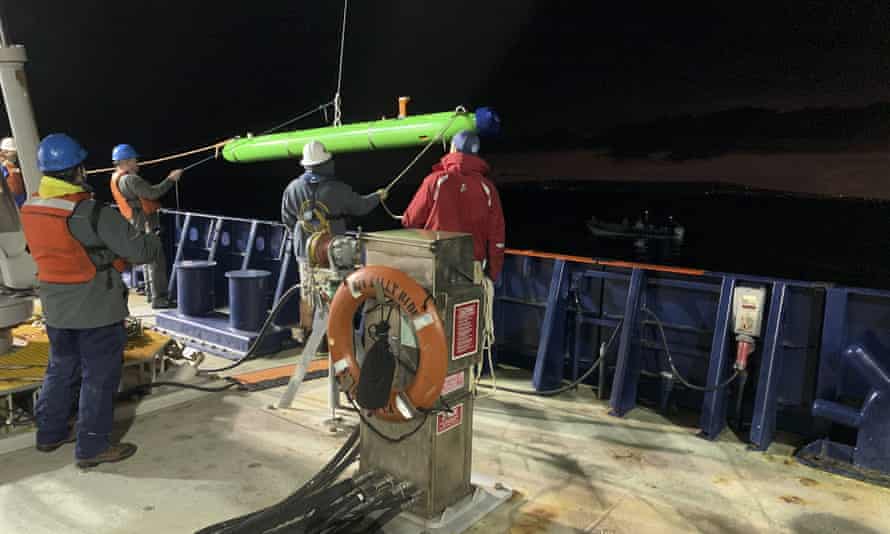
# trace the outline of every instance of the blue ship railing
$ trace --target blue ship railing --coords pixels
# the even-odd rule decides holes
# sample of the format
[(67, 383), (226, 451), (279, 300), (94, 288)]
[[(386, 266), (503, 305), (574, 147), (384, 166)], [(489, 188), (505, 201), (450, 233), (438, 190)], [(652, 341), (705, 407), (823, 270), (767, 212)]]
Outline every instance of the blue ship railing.
[[(876, 365), (890, 369), (890, 292), (837, 286), (825, 283), (752, 276), (510, 250), (496, 290), (495, 317), (497, 360), (533, 371), (532, 387), (542, 391), (584, 374), (599, 356), (600, 347), (623, 319), (617, 347), (604, 357), (604, 365), (588, 379), (602, 399), (608, 394), (612, 415), (623, 417), (640, 402), (648, 402), (666, 411), (675, 405), (698, 411), (701, 436), (714, 440), (726, 426), (729, 398), (733, 385), (713, 392), (694, 391), (675, 382), (666, 368), (662, 340), (650, 317), (640, 312), (645, 307), (661, 318), (677, 369), (688, 380), (711, 389), (730, 375), (734, 357), (734, 336), (731, 323), (732, 292), (737, 285), (764, 287), (768, 295), (763, 332), (752, 357), (751, 378), (745, 391), (741, 422), (753, 449), (766, 450), (779, 430), (804, 435), (825, 434), (832, 421), (812, 414), (814, 401), (857, 404), (875, 389), (858, 373), (850, 371), (841, 356), (848, 347), (866, 339)], [(270, 270), (277, 281), (269, 296), (269, 305), (298, 280), (289, 233), (280, 223), (164, 210), (162, 216), (166, 248), (172, 263), (186, 259), (211, 259), (218, 262), (216, 286), (217, 306), (228, 305), (225, 271), (247, 267)], [(298, 305), (279, 324), (295, 324), (298, 319)], [(170, 289), (175, 291), (175, 274), (170, 277)]]

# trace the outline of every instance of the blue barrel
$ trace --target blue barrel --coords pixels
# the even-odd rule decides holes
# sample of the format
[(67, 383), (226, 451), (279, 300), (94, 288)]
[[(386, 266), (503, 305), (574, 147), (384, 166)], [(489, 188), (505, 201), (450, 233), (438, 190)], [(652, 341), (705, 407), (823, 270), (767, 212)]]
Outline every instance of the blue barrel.
[(228, 278), (229, 296), (229, 325), (235, 329), (249, 331), (258, 331), (266, 319), (267, 311), (267, 301), (272, 272), (261, 270), (236, 270), (228, 272), (224, 275)]
[(207, 316), (214, 310), (214, 268), (217, 262), (209, 261), (199, 261), (187, 260), (176, 264), (178, 311), (182, 314), (189, 316)]

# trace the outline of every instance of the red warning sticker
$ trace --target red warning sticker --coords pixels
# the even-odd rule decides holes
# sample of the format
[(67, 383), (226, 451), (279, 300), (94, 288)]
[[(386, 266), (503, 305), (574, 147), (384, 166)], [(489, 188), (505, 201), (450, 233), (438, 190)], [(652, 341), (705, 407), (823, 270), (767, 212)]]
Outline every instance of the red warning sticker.
[(465, 383), (464, 371), (463, 370), (446, 377), (444, 383), (441, 395), (444, 396), (461, 389), (464, 387)]
[(437, 435), (442, 434), (460, 425), (462, 420), (464, 404), (460, 403), (452, 407), (452, 413), (440, 413), (437, 417)]
[(455, 360), (474, 354), (478, 351), (478, 330), (480, 303), (480, 299), (475, 299), (454, 306), (453, 310), (452, 333), (452, 359)]

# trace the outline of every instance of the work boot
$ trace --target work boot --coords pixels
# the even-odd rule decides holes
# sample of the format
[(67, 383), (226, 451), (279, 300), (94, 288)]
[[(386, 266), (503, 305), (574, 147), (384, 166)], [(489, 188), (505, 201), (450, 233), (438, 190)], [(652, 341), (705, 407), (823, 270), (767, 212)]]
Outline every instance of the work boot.
[(76, 464), (80, 469), (85, 469), (94, 467), (104, 463), (113, 463), (122, 461), (134, 455), (138, 448), (135, 444), (127, 443), (111, 444), (105, 451), (91, 458), (82, 459), (78, 459)]
[(151, 301), (152, 309), (167, 309), (176, 307), (176, 303), (173, 301), (166, 297), (157, 297)]
[(76, 434), (74, 430), (72, 430), (67, 437), (57, 442), (44, 444), (36, 443), (36, 449), (41, 452), (47, 453), (52, 452), (56, 450), (65, 444), (70, 443), (76, 442)]

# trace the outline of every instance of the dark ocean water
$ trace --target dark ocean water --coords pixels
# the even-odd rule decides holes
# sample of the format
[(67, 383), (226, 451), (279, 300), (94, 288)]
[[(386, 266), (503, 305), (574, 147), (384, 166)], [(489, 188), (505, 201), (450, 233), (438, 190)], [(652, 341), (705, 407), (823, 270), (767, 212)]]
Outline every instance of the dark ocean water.
[[(511, 185), (501, 188), (506, 217), (509, 223), (508, 246), (585, 256), (643, 261), (717, 271), (827, 282), (877, 288), (890, 288), (890, 202), (858, 199), (836, 199), (744, 190), (726, 187), (695, 184), (621, 184), (600, 182)], [(645, 209), (655, 221), (671, 216), (686, 228), (686, 236), (681, 246), (655, 245), (642, 250), (631, 240), (605, 240), (592, 236), (584, 222), (591, 216), (606, 220), (637, 219)]]
[[(890, 201), (832, 198), (747, 190), (720, 185), (611, 182), (537, 182), (499, 185), (507, 223), (507, 247), (564, 254), (655, 263), (735, 273), (816, 281), (864, 287), (890, 289)], [(239, 196), (225, 194), (246, 182), (220, 178), (218, 195), (199, 195), (200, 189), (188, 182), (183, 192), (183, 205), (187, 210), (277, 221), (279, 216), (280, 194), (289, 179), (257, 178), (246, 180), (250, 184), (262, 184), (262, 188), (242, 187)], [(650, 246), (643, 251), (630, 240), (604, 240), (593, 237), (584, 223), (592, 216), (609, 221), (636, 220), (646, 209), (655, 222), (670, 215), (687, 229), (684, 241), (680, 247)], [(399, 226), (380, 209), (351, 222), (369, 231)], [(418, 185), (407, 180), (394, 189), (388, 204), (396, 213), (403, 211)], [(370, 192), (380, 184), (354, 184), (358, 192)], [(359, 175), (351, 169), (344, 176)]]

